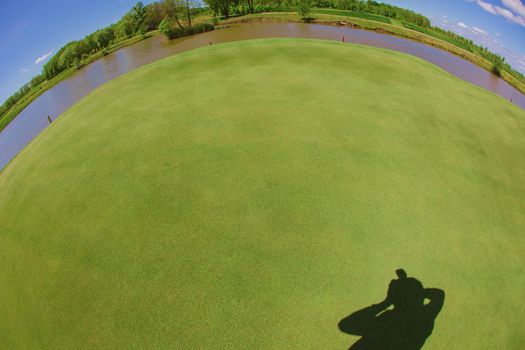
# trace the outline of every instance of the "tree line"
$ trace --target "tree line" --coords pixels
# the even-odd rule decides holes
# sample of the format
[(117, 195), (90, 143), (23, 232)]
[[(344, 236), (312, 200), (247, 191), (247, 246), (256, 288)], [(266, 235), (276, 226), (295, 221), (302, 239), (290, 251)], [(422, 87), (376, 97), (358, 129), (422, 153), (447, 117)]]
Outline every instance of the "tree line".
[(346, 10), (365, 13), (375, 14), (391, 18), (402, 20), (426, 27), (430, 27), (430, 20), (424, 16), (413, 11), (395, 6), (374, 1), (354, 0), (205, 0), (205, 2), (215, 15), (227, 18), (233, 15), (242, 15), (251, 13), (270, 12), (310, 12), (311, 8), (329, 8)]
[(377, 15), (400, 21), (405, 27), (419, 31), (446, 41), (482, 57), (492, 63), (492, 72), (501, 77), (502, 71), (506, 71), (519, 80), (525, 83), (525, 76), (511, 67), (506, 61), (504, 57), (491, 51), (487, 48), (476, 44), (471, 40), (455, 33), (431, 25), (431, 21), (426, 17), (413, 11), (399, 7), (371, 0), (203, 0), (216, 16), (226, 18), (233, 16), (265, 12), (298, 12), (303, 19), (307, 19), (314, 8), (330, 8)]
[(492, 72), (501, 77), (503, 69), (508, 72), (519, 80), (525, 81), (525, 78), (522, 74), (515, 70), (506, 62), (504, 57), (491, 51), (486, 47), (476, 44), (470, 39), (468, 39), (452, 31), (443, 29), (435, 26), (426, 27), (418, 26), (413, 23), (403, 22), (404, 27), (421, 32), (425, 34), (429, 35), (448, 42), (456, 46), (473, 53), (483, 58), (492, 64)]
[(143, 2), (139, 2), (116, 23), (86, 36), (81, 40), (70, 42), (63, 47), (44, 65), (42, 74), (44, 79), (48, 80), (68, 68), (79, 65), (81, 60), (97, 52), (105, 50), (110, 46), (123, 41), (136, 35), (144, 35), (146, 32), (157, 29), (162, 21), (167, 18), (175, 20), (180, 27), (188, 26), (192, 26), (191, 19), (194, 14), (202, 10), (195, 7), (193, 2), (189, 0), (163, 0), (144, 6)]
[(42, 73), (34, 77), (11, 96), (0, 107), (0, 119), (20, 100), (32, 89), (71, 67), (80, 68), (83, 60), (98, 52), (106, 53), (108, 48), (137, 35), (143, 35), (149, 31), (158, 29), (170, 38), (201, 32), (213, 29), (213, 25), (207, 23), (193, 24), (192, 17), (199, 13), (209, 10), (218, 19), (238, 15), (266, 12), (298, 12), (302, 18), (306, 19), (314, 8), (330, 8), (377, 15), (398, 20), (406, 27), (434, 36), (479, 55), (493, 63), (493, 72), (498, 75), (504, 70), (524, 82), (525, 77), (510, 66), (503, 57), (453, 32), (432, 26), (430, 20), (421, 14), (399, 7), (370, 0), (203, 0), (207, 7), (201, 7), (193, 0), (160, 0), (148, 5), (139, 2), (116, 23), (88, 35), (80, 40), (69, 42), (63, 47), (43, 66)]
[(106, 53), (108, 48), (126, 40), (136, 35), (143, 35), (149, 31), (157, 29), (162, 21), (166, 19), (173, 20), (182, 28), (192, 28), (192, 16), (206, 10), (199, 7), (190, 0), (162, 0), (145, 6), (142, 2), (136, 3), (118, 22), (89, 34), (82, 39), (70, 42), (61, 48), (44, 64), (41, 74), (34, 77), (0, 105), (0, 119), (20, 100), (32, 89), (72, 67), (80, 68), (83, 60), (99, 52)]

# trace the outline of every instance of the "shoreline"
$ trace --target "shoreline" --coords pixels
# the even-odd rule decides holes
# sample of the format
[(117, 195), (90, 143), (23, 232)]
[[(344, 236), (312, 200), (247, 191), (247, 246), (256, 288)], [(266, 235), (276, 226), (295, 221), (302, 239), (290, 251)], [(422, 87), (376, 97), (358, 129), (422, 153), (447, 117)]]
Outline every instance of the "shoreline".
[(103, 51), (102, 50), (88, 57), (81, 61), (78, 67), (71, 67), (63, 71), (34, 89), (30, 90), (30, 92), (15, 104), (0, 120), (0, 132), (8, 126), (10, 122), (14, 120), (27, 106), (44, 93), (60, 83), (84, 67), (113, 52), (117, 51), (122, 48), (136, 43), (159, 34), (158, 30), (154, 30), (146, 33), (143, 35), (138, 35), (118, 43)]
[[(394, 25), (356, 17), (322, 14), (313, 12), (312, 24), (326, 25), (371, 31), (403, 38), (434, 47), (445, 51), (460, 57), (490, 72), (493, 64), (483, 58), (452, 44), (426, 34), (410, 29)], [(42, 94), (66, 79), (79, 70), (105, 56), (125, 47), (160, 34), (159, 30), (154, 30), (142, 35), (138, 35), (116, 44), (104, 51), (100, 51), (82, 61), (78, 67), (71, 67), (37, 87), (8, 111), (0, 121), (0, 132), (4, 129), (30, 104)], [(216, 26), (217, 31), (228, 25), (261, 22), (277, 22), (304, 23), (296, 12), (266, 12), (239, 16), (220, 21)], [(525, 96), (525, 84), (518, 80), (504, 70), (500, 78), (520, 92)]]
[[(372, 31), (399, 37), (421, 43), (446, 51), (462, 58), (492, 73), (492, 63), (485, 59), (471, 52), (442, 40), (421, 32), (391, 24), (365, 19), (355, 17), (320, 14), (313, 12), (312, 15), (316, 17), (309, 24), (329, 25), (333, 26)], [(281, 22), (304, 23), (295, 12), (268, 12), (267, 13), (253, 14), (230, 18), (221, 22), (221, 24), (234, 24), (260, 22)], [(500, 78), (516, 89), (525, 96), (525, 84), (514, 77), (504, 70)]]

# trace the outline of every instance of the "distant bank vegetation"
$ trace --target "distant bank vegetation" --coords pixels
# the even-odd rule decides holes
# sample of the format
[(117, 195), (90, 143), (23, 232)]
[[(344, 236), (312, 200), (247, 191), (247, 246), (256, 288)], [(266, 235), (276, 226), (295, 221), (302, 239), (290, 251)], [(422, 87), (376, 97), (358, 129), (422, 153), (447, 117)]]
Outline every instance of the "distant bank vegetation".
[[(143, 35), (150, 31), (158, 29), (160, 23), (166, 19), (179, 25), (184, 31), (185, 35), (193, 33), (191, 29), (202, 30), (201, 25), (192, 26), (192, 17), (208, 10), (201, 7), (195, 7), (190, 0), (163, 0), (147, 5), (139, 2), (116, 23), (88, 35), (82, 39), (70, 42), (56, 52), (43, 67), (41, 74), (34, 77), (11, 96), (0, 106), (0, 124), (4, 128), (7, 122), (2, 120), (15, 106), (19, 101), (24, 102), (28, 95), (32, 95), (44, 82), (49, 81), (63, 72), (73, 67), (80, 68), (88, 58), (96, 54), (102, 55), (108, 53), (110, 49), (124, 42), (137, 35)], [(15, 117), (10, 115), (7, 117)]]
[[(38, 90), (42, 91), (42, 85), (66, 70), (80, 67), (96, 54), (103, 55), (118, 47), (137, 35), (143, 35), (148, 32), (157, 29), (171, 39), (214, 29), (213, 24), (230, 17), (265, 12), (297, 12), (306, 21), (310, 21), (312, 13), (355, 17), (399, 26), (426, 34), (454, 45), (485, 59), (491, 63), (493, 73), (501, 77), (504, 71), (525, 85), (525, 76), (511, 67), (503, 57), (455, 33), (431, 25), (430, 20), (422, 15), (406, 9), (374, 1), (354, 0), (204, 0), (205, 7), (191, 0), (161, 0), (148, 5), (139, 2), (116, 23), (88, 35), (83, 39), (70, 42), (63, 47), (43, 66), (42, 73), (34, 77), (11, 96), (0, 107), (0, 130), (23, 109), (32, 99)], [(198, 17), (200, 21), (193, 21)]]
[[(493, 66), (492, 71), (500, 77), (503, 71), (506, 71), (518, 80), (525, 84), (525, 76), (511, 67), (502, 56), (492, 52), (487, 48), (476, 44), (471, 40), (463, 37), (453, 32), (431, 25), (431, 21), (426, 17), (410, 10), (387, 4), (374, 1), (353, 0), (245, 0), (204, 0), (215, 15), (225, 17), (264, 12), (290, 12), (294, 11), (308, 13), (318, 13), (323, 14), (356, 17), (391, 24), (400, 25), (408, 29), (417, 31), (447, 42), (477, 55), (489, 61)], [(312, 9), (304, 11), (304, 7)]]

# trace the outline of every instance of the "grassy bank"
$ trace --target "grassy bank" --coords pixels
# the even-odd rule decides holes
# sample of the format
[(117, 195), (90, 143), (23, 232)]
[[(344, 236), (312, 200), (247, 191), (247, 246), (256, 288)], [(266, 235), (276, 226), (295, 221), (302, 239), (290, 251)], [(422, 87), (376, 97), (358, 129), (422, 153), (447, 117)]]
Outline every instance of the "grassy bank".
[[(390, 34), (424, 43), (447, 51), (463, 58), (489, 71), (492, 71), (492, 63), (482, 57), (464, 49), (452, 43), (441, 38), (437, 32), (434, 36), (404, 27), (402, 23), (394, 21), (388, 18), (375, 15), (372, 16), (379, 18), (371, 19), (371, 15), (355, 13), (348, 11), (324, 9), (314, 9), (312, 18), (315, 23), (337, 25), (343, 22), (355, 27), (369, 30), (380, 31), (384, 33)], [(275, 13), (265, 13), (253, 14), (229, 19), (223, 22), (226, 24), (241, 23), (253, 21), (284, 21), (301, 22), (303, 21), (296, 12), (277, 12)], [(517, 79), (505, 71), (503, 71), (502, 78), (525, 95), (525, 83)]]
[(71, 68), (62, 72), (50, 80), (44, 82), (37, 87), (32, 89), (9, 110), (0, 120), (0, 131), (4, 129), (14, 118), (34, 100), (46, 91), (54, 86), (63, 80), (68, 77), (78, 69), (76, 68)]
[[(492, 71), (492, 63), (482, 57), (460, 47), (438, 33), (431, 35), (407, 28), (401, 22), (385, 17), (377, 15), (340, 10), (324, 9), (314, 9), (314, 21), (318, 23), (334, 25), (344, 22), (352, 26), (364, 29), (378, 31), (418, 41), (445, 50), (461, 57), (487, 70)], [(33, 89), (4, 115), (0, 120), (0, 131), (6, 126), (28, 105), (40, 95), (60, 82), (82, 67), (109, 53), (142, 40), (146, 37), (158, 34), (158, 30), (147, 33), (144, 37), (139, 35), (114, 45), (108, 49), (97, 53), (81, 61), (78, 67), (73, 67), (63, 72)], [(220, 21), (221, 24), (229, 24), (256, 21), (285, 21), (302, 22), (301, 18), (295, 13), (281, 13), (263, 13), (233, 17), (229, 19)], [(502, 78), (521, 92), (525, 94), (525, 83), (503, 70)], [(213, 18), (209, 15), (202, 14), (194, 19), (195, 24), (208, 22)]]
[(424, 349), (522, 349), (524, 344), (525, 232), (525, 112), (497, 95), (463, 81), (421, 59), (397, 52), (332, 41), (269, 39), (215, 45), (172, 56), (116, 78), (85, 97), (47, 128), (0, 173), (0, 348), (11, 349), (285, 349), (344, 349), (357, 339), (339, 332), (337, 322), (355, 310), (383, 300), (395, 268), (403, 267), (427, 286), (444, 289), (447, 299)]
[(121, 48), (135, 43), (150, 37), (153, 35), (158, 34), (157, 30), (142, 35), (138, 35), (123, 41), (117, 43), (104, 50), (102, 50), (82, 60), (77, 67), (72, 67), (60, 73), (51, 79), (32, 89), (9, 110), (0, 120), (0, 131), (6, 127), (15, 117), (33, 101), (42, 94), (73, 74), (79, 69), (88, 64), (93, 62), (98, 59)]
[[(158, 30), (153, 30), (141, 35), (137, 35), (122, 41), (116, 43), (105, 49), (101, 50), (79, 62), (78, 66), (68, 68), (51, 79), (32, 89), (22, 98), (5, 114), (0, 119), (0, 131), (4, 129), (13, 119), (33, 101), (42, 94), (73, 74), (79, 69), (89, 64), (106, 55), (118, 50), (119, 49), (128, 46), (152, 36), (160, 34)], [(202, 13), (193, 18), (193, 24), (198, 26), (206, 23), (210, 23), (212, 16), (206, 13)]]
[(33, 89), (15, 104), (0, 120), (0, 131), (4, 128), (24, 109), (33, 101), (42, 94), (59, 83), (84, 66), (102, 57), (119, 49), (150, 37), (153, 35), (158, 34), (157, 30), (146, 33), (145, 35), (139, 35), (120, 42), (113, 45), (107, 49), (98, 52), (82, 60), (77, 67), (72, 67), (60, 73), (51, 79), (45, 82)]

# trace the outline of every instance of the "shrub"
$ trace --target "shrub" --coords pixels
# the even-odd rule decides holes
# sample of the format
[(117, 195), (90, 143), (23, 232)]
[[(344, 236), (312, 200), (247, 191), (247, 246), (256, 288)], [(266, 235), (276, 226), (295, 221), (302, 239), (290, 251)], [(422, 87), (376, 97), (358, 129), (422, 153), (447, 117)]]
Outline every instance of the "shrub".
[(301, 19), (306, 22), (312, 22), (313, 18), (310, 16), (311, 12), (311, 5), (310, 0), (299, 0), (297, 4), (297, 11)]
[(495, 56), (493, 61), (492, 72), (499, 77), (502, 77), (502, 73), (504, 66), (504, 59), (499, 56)]
[(495, 63), (492, 68), (492, 72), (499, 77), (502, 77), (502, 69), (501, 65)]
[(159, 25), (159, 31), (165, 35), (170, 39), (173, 39), (189, 35), (201, 33), (214, 30), (215, 28), (212, 23), (200, 23), (196, 24), (191, 27), (182, 28), (178, 27), (174, 27), (172, 21), (168, 19), (164, 19)]
[(186, 32), (185, 35), (188, 35), (201, 33), (205, 32), (212, 31), (216, 28), (215, 27), (212, 23), (208, 23), (206, 22), (204, 23), (200, 23), (196, 24), (189, 28), (186, 28)]
[(166, 36), (171, 39), (173, 34), (173, 25), (171, 20), (167, 18), (164, 18), (160, 23), (158, 27), (159, 31)]

